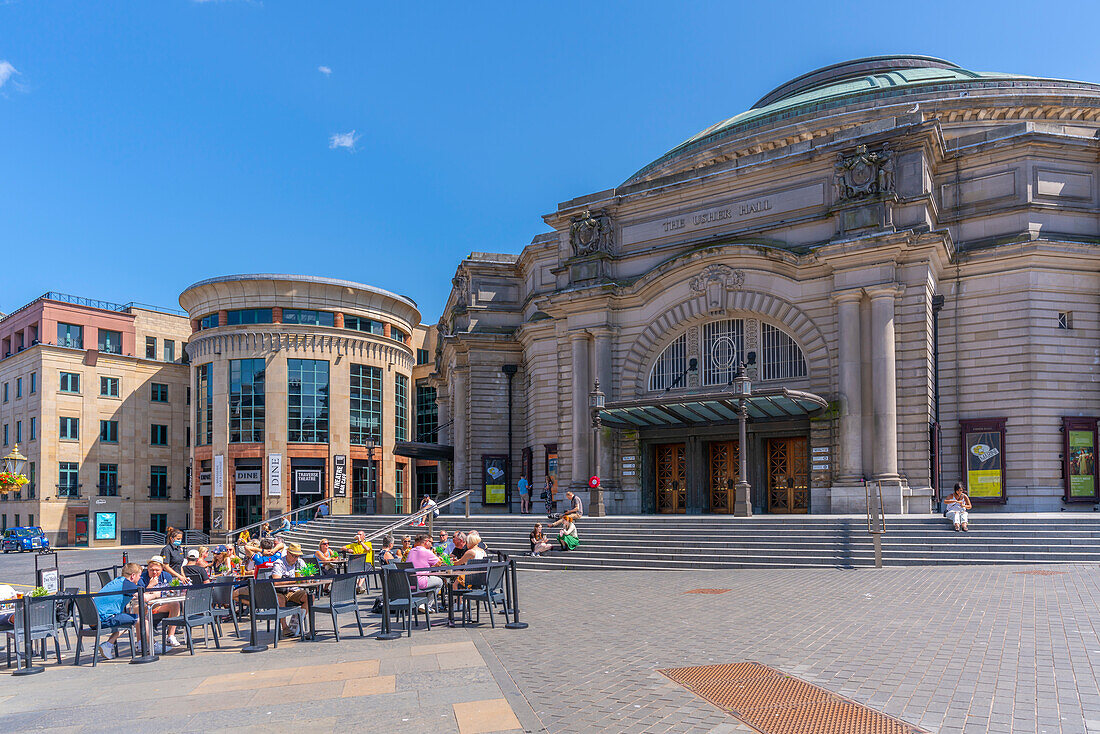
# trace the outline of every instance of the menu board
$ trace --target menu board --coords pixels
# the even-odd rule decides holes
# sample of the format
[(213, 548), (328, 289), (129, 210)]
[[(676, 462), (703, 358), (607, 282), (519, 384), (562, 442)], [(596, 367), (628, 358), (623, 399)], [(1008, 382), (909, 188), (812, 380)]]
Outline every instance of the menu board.
[(507, 457), (500, 455), (483, 455), (483, 504), (506, 504), (507, 498)]

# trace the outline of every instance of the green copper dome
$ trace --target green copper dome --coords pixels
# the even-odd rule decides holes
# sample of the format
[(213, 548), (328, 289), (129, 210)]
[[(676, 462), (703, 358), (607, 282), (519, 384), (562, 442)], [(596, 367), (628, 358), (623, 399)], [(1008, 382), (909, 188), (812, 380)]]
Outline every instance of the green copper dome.
[(879, 99), (926, 92), (956, 90), (960, 87), (994, 87), (1039, 85), (1045, 87), (1058, 86), (1089, 87), (1095, 95), (1100, 86), (1078, 82), (1055, 81), (1010, 74), (969, 71), (947, 61), (925, 56), (901, 55), (870, 57), (824, 67), (787, 82), (763, 97), (752, 108), (701, 131), (633, 175), (626, 184), (650, 178), (654, 172), (681, 157), (687, 156), (752, 129), (802, 115)]

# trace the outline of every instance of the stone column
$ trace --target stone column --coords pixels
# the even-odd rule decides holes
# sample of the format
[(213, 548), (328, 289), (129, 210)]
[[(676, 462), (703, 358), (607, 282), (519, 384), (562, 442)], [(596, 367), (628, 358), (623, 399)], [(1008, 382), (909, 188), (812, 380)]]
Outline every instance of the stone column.
[[(600, 383), (600, 389), (605, 395), (605, 399), (608, 403), (613, 399), (612, 378), (612, 331), (606, 328), (595, 331), (595, 374)], [(605, 484), (604, 479), (612, 479), (616, 474), (613, 462), (613, 438), (612, 429), (605, 427), (601, 429), (599, 465), (602, 473), (601, 482)], [(617, 482), (613, 483), (618, 486)]]
[(467, 421), (466, 404), (467, 396), (466, 373), (456, 369), (453, 373), (452, 383), (450, 389), (453, 402), (453, 422), (451, 428), (453, 437), (454, 455), (454, 491), (460, 491), (473, 488), (469, 486), (467, 444)]
[(896, 285), (891, 284), (866, 289), (871, 300), (872, 383), (874, 428), (873, 445), (873, 470), (876, 479), (898, 479), (897, 439), (897, 408), (895, 334), (894, 320), (895, 300), (897, 293)]
[(582, 489), (587, 495), (587, 484), (589, 477), (589, 437), (592, 431), (588, 405), (588, 396), (593, 387), (589, 367), (589, 333), (582, 331), (570, 334), (572, 357), (571, 367), (572, 401), (571, 482), (573, 490)]
[(843, 484), (858, 483), (862, 477), (863, 471), (862, 440), (862, 391), (860, 313), (861, 290), (845, 291), (835, 297), (838, 313), (839, 393), (840, 403), (838, 481)]

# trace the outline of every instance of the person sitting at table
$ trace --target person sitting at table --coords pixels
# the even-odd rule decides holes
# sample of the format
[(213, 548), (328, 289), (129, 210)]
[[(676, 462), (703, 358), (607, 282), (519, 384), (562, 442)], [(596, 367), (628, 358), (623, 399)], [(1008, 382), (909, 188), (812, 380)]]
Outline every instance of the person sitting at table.
[(361, 530), (356, 533), (355, 539), (350, 543), (341, 548), (349, 555), (361, 555), (365, 556), (367, 566), (372, 565), (373, 561), (373, 553), (372, 544), (366, 540), (366, 536), (365, 531)]
[(402, 545), (399, 552), (402, 561), (407, 562), (408, 555), (411, 550), (413, 545), (411, 536), (405, 535), (402, 539)]
[[(139, 564), (130, 562), (123, 565), (120, 576), (109, 582), (101, 588), (101, 592), (120, 591), (118, 595), (93, 597), (93, 601), (98, 611), (101, 627), (113, 629), (107, 639), (100, 644), (100, 654), (107, 660), (117, 657), (117, 640), (125, 627), (136, 624), (138, 617), (125, 611), (128, 604), (141, 588), (137, 583), (141, 576), (142, 570)], [(135, 627), (136, 641), (141, 639), (142, 630)]]
[[(287, 544), (285, 554), (275, 561), (272, 567), (272, 578), (276, 580), (284, 578), (294, 578), (297, 572), (303, 572), (306, 568), (306, 564), (302, 556), (302, 547), (297, 543), (292, 542)], [(288, 602), (298, 606), (306, 606), (308, 602), (308, 593), (300, 587), (293, 587), (286, 589), (278, 589), (279, 605), (285, 607)], [(299, 632), (296, 618), (290, 618), (295, 624), (288, 624), (287, 620), (282, 620), (282, 629), (285, 636), (297, 636)]]
[(542, 524), (537, 522), (530, 534), (531, 556), (539, 556), (543, 553), (550, 551), (552, 546), (547, 540), (543, 533)]
[[(164, 560), (161, 556), (152, 556), (148, 562), (145, 570), (140, 574), (137, 584), (146, 590), (145, 597), (147, 601), (152, 602), (167, 594), (173, 579), (167, 570)], [(154, 627), (160, 619), (180, 615), (180, 604), (176, 601), (155, 605), (155, 609), (150, 611)], [(174, 648), (183, 646), (175, 637), (175, 626), (169, 626), (166, 631), (169, 645)]]
[(440, 530), (439, 532), (440, 536), (438, 545), (442, 545), (444, 554), (451, 555), (454, 549), (454, 544), (446, 530)]
[(329, 550), (329, 541), (323, 538), (319, 543), (318, 548), (314, 555), (315, 561), (318, 567), (327, 573), (327, 575), (331, 575), (335, 573), (335, 569), (334, 562), (339, 559), (337, 555)]
[(434, 611), (434, 597), (443, 584), (443, 578), (420, 572), (432, 567), (439, 566), (442, 562), (431, 549), (431, 537), (425, 534), (419, 534), (413, 541), (413, 545), (408, 555), (408, 560), (417, 570), (417, 588), (422, 591), (433, 591), (433, 601), (428, 603), (427, 611)]
[[(481, 561), (487, 558), (487, 551), (482, 547), (479, 532), (473, 530), (465, 534), (466, 549), (460, 557), (456, 559), (454, 565), (464, 565), (476, 561)], [(461, 585), (472, 588), (484, 584), (485, 573), (466, 574), (461, 580)]]
[(455, 561), (456, 561), (466, 553), (467, 549), (467, 537), (465, 533), (461, 531), (456, 531), (453, 536), (452, 549), (450, 554)]
[(562, 527), (558, 534), (558, 540), (562, 551), (570, 551), (575, 549), (579, 543), (579, 539), (576, 527), (570, 515), (566, 514), (561, 519)]
[(394, 540), (392, 535), (387, 535), (383, 537), (380, 553), (380, 559), (383, 564), (392, 564), (396, 558), (393, 546), (394, 546)]
[(269, 523), (263, 522), (260, 527), (259, 531), (258, 536), (261, 539), (272, 537), (272, 534), (270, 528)]
[[(207, 550), (205, 546), (200, 549), (189, 549), (181, 570), (188, 568), (197, 568), (204, 578), (203, 583), (209, 581), (210, 575), (209, 568), (209, 564), (203, 560), (203, 555)], [(185, 570), (184, 577), (189, 576)]]
[(225, 545), (219, 545), (214, 550), (214, 557), (212, 565), (213, 572), (218, 575), (231, 574), (236, 567), (240, 565), (240, 559), (234, 555), (231, 549)]
[(279, 559), (283, 558), (283, 554), (279, 549), (281, 543), (277, 546), (274, 540), (270, 538), (265, 538), (260, 541), (259, 546), (255, 551), (250, 553), (247, 570), (255, 575), (258, 570), (272, 568)]
[(159, 554), (164, 560), (164, 570), (172, 576), (179, 579), (181, 583), (187, 583), (186, 579), (182, 572), (182, 568), (185, 558), (185, 552), (182, 545), (183, 532), (170, 527), (166, 537), (166, 543)]

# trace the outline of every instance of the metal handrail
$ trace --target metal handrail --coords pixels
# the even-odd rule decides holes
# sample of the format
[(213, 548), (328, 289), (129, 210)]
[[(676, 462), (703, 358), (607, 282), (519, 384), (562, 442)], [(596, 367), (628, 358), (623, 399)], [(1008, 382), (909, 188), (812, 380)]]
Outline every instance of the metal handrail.
[(227, 540), (243, 532), (248, 531), (273, 522), (319, 506), (325, 504), (331, 503), (332, 499), (328, 498), (306, 505), (297, 508), (287, 512), (231, 531), (227, 531), (222, 534)]
[(883, 568), (881, 535), (886, 531), (886, 524), (882, 496), (882, 481), (868, 482), (864, 481), (867, 509), (868, 532), (872, 535), (876, 568)]
[[(467, 497), (471, 494), (471, 490), (463, 490), (438, 503), (431, 507), (423, 509), (404, 517), (367, 536), (364, 542), (370, 542), (398, 528), (408, 524), (412, 521), (418, 520), (426, 516), (431, 515), (434, 519), (434, 512), (439, 509), (447, 506), (459, 500)], [(431, 527), (428, 532), (431, 533)]]

